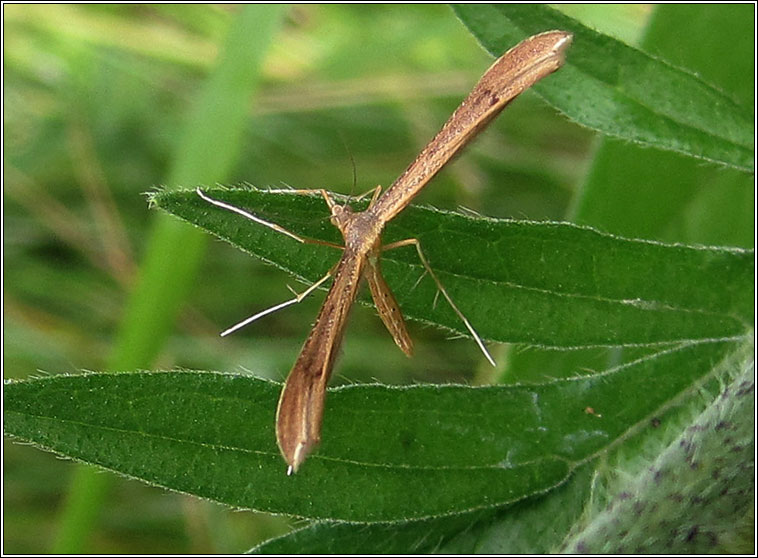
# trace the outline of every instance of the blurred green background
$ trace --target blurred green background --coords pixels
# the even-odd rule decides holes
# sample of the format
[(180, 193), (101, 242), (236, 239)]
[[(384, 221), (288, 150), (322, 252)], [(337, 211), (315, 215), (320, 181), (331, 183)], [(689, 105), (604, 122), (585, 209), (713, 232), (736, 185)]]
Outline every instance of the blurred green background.
[[(191, 104), (201, 89), (239, 7), (171, 5), (4, 5), (4, 293), (3, 364), (6, 379), (104, 369), (156, 212), (148, 209), (143, 193), (164, 184)], [(290, 7), (264, 59), (262, 82), (249, 110), (242, 153), (227, 184), (246, 182), (262, 187), (324, 188), (345, 193), (362, 193), (377, 184), (389, 185), (435, 132), (492, 61), (446, 6), (305, 5)], [(591, 158), (593, 135), (566, 121), (528, 91), (461, 157), (428, 187), (417, 201), (448, 209), (464, 206), (492, 217), (563, 219)], [(288, 372), (324, 297), (319, 294), (223, 340), (217, 333), (247, 316), (291, 297), (285, 285), (299, 286), (290, 277), (216, 241), (208, 243), (199, 276), (153, 369), (180, 367), (234, 371), (281, 379)], [(86, 550), (99, 553), (179, 553), (238, 552), (296, 525), (284, 518), (234, 510), (119, 478), (110, 491)], [(418, 354), (411, 360), (399, 352), (373, 311), (355, 310), (333, 382), (486, 382), (488, 367), (471, 340), (450, 340), (441, 332), (410, 323)], [(4, 548), (5, 553), (49, 552), (75, 465), (44, 452), (4, 440)], [(569, 6), (570, 14), (633, 44), (649, 14), (648, 6)], [(460, 370), (479, 370), (475, 375), (461, 375)], [(358, 182), (353, 187), (353, 160)]]

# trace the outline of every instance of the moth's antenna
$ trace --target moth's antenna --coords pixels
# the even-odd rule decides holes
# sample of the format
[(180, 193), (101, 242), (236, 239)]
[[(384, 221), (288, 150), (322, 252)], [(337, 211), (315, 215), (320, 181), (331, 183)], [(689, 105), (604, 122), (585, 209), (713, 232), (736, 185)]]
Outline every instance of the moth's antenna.
[(355, 160), (352, 152), (349, 148), (344, 135), (343, 131), (338, 131), (338, 135), (343, 146), (350, 160), (352, 168), (352, 183), (350, 191), (350, 197), (352, 198), (354, 194), (357, 183), (357, 169)]

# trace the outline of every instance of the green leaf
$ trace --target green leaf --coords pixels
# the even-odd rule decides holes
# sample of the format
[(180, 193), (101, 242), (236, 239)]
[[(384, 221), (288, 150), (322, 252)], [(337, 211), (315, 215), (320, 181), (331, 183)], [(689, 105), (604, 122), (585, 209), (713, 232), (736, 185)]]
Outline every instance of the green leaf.
[[(700, 161), (675, 153), (648, 149), (631, 143), (604, 138), (599, 144), (585, 182), (578, 193), (570, 218), (572, 222), (598, 227), (605, 231), (631, 237), (690, 243), (752, 247), (754, 243), (754, 177), (733, 169), (705, 166)], [(753, 104), (753, 53), (754, 33), (752, 7), (748, 5), (730, 5), (726, 6), (673, 4), (655, 7), (643, 43), (643, 47), (681, 64), (738, 97), (745, 104)]]
[(306, 462), (299, 473), (289, 478), (274, 441), (273, 423), (279, 385), (252, 377), (217, 373), (181, 372), (57, 376), (7, 383), (4, 390), (5, 432), (58, 453), (158, 485), (239, 507), (316, 518), (366, 522), (405, 521), (498, 507), (549, 490), (565, 481), (572, 469), (625, 440), (710, 375), (737, 345), (733, 342), (685, 344), (593, 376), (526, 385), (480, 387), (424, 385), (397, 387), (374, 385), (351, 386), (330, 390), (321, 449)]
[(457, 514), (451, 517), (390, 524), (355, 525), (342, 522), (318, 522), (256, 547), (257, 553), (359, 553), (367, 547), (378, 553), (435, 552), (446, 554), (540, 554), (561, 552), (623, 553), (711, 553), (720, 551), (745, 552), (752, 544), (752, 536), (748, 537), (743, 548), (734, 537), (734, 525), (743, 524), (752, 505), (754, 452), (752, 406), (754, 380), (753, 345), (749, 341), (721, 363), (714, 361), (711, 377), (712, 390), (693, 389), (650, 416), (649, 420), (597, 457), (576, 468), (568, 482), (544, 494), (535, 495), (498, 510)]
[[(610, 138), (598, 138), (597, 148), (584, 184), (580, 187), (568, 219), (578, 224), (583, 224), (626, 237), (720, 246), (731, 245), (751, 248), (754, 244), (754, 178), (734, 169), (704, 165), (700, 161), (677, 153), (656, 150)], [(645, 49), (689, 69), (735, 96), (745, 104), (753, 102), (753, 50), (754, 36), (752, 7), (745, 5), (724, 6), (679, 4), (656, 6), (652, 12), (642, 44)], [(630, 359), (629, 349), (568, 351), (514, 348), (509, 354), (505, 381), (533, 381), (535, 377), (573, 375), (578, 370), (595, 370)]]
[(377, 554), (437, 553), (466, 554), (482, 553), (481, 542), (502, 524), (504, 519), (518, 517), (521, 533), (510, 533), (510, 544), (497, 553), (536, 553), (535, 548), (548, 548), (550, 540), (570, 527), (581, 513), (582, 502), (587, 498), (592, 468), (586, 465), (578, 468), (567, 482), (545, 494), (539, 494), (497, 510), (484, 510), (462, 513), (447, 517), (397, 523), (358, 524), (334, 521), (318, 521), (280, 537), (269, 540), (253, 549), (251, 553), (266, 554), (359, 554), (369, 547)]
[(459, 514), (449, 517), (398, 523), (375, 523), (370, 525), (341, 522), (315, 522), (308, 526), (265, 542), (252, 550), (252, 554), (363, 554), (370, 548), (372, 554), (405, 554), (434, 552), (442, 542), (450, 538), (452, 533), (462, 532), (493, 515), (492, 511), (479, 511)]
[(751, 527), (750, 512), (753, 506), (754, 480), (754, 428), (752, 411), (754, 395), (754, 345), (750, 339), (722, 362), (714, 364), (710, 378), (666, 408), (652, 415), (647, 425), (622, 443), (577, 470), (570, 482), (543, 497), (531, 498), (519, 505), (498, 513), (495, 519), (472, 527), (438, 550), (444, 553), (570, 553), (621, 554), (626, 553), (692, 554), (749, 551), (753, 544), (752, 533), (741, 542), (736, 535), (740, 525)]
[(543, 5), (464, 5), (455, 6), (456, 13), (489, 52), (497, 56), (527, 36), (551, 29), (567, 30), (574, 34), (574, 41), (568, 53), (566, 65), (554, 76), (535, 86), (535, 90), (551, 104), (576, 122), (610, 136), (723, 164), (747, 172), (754, 171), (754, 137), (753, 116), (749, 108), (741, 106), (730, 97), (693, 74), (586, 27), (577, 21)]
[(749, 347), (746, 361), (737, 364), (736, 375), (709, 404), (678, 436), (642, 465), (638, 462), (636, 467), (626, 466), (626, 473), (633, 468), (634, 475), (622, 476), (612, 467), (598, 467), (603, 482), (602, 491), (591, 504), (592, 514), (579, 524), (560, 546), (560, 552), (597, 554), (654, 553), (663, 549), (670, 554), (707, 553), (731, 543), (735, 535), (735, 529), (753, 506), (755, 453), (753, 416), (755, 384), (753, 349)]
[[(534, 463), (496, 464), (480, 453), (464, 461), (444, 463), (443, 456), (432, 457), (425, 443), (436, 437), (436, 404), (459, 402), (463, 393), (429, 386), (408, 391), (379, 385), (335, 391), (326, 436), (333, 436), (328, 445), (341, 449), (330, 457), (309, 460), (307, 468), (293, 477), (286, 476), (284, 463), (275, 444), (274, 415), (280, 385), (251, 377), (197, 372), (174, 372), (54, 377), (6, 385), (5, 432), (35, 442), (54, 451), (174, 490), (186, 492), (235, 506), (308, 517), (371, 521), (419, 518), (502, 504), (559, 484), (568, 473), (567, 461), (547, 454)], [(369, 417), (383, 414), (382, 423), (367, 439), (361, 428), (348, 428), (347, 439), (364, 447), (357, 455), (346, 457), (345, 436), (335, 437), (341, 414), (355, 412), (361, 404)], [(369, 448), (391, 423), (400, 429), (380, 446), (401, 449), (399, 455), (373, 455), (379, 448)], [(454, 420), (446, 428), (456, 440), (464, 441), (457, 424), (460, 411), (450, 407), (445, 413)], [(470, 436), (466, 445), (482, 445), (480, 440)], [(414, 416), (419, 424), (401, 424)], [(412, 494), (407, 491), (408, 484), (416, 487)], [(423, 401), (425, 410), (413, 407)]]
[[(559, 347), (653, 344), (686, 340), (724, 338), (743, 334), (752, 318), (753, 252), (719, 248), (689, 247), (623, 239), (566, 223), (522, 222), (475, 218), (411, 206), (387, 226), (385, 242), (411, 237), (418, 237), (431, 264), (453, 299), (481, 335), (487, 339)], [(194, 191), (156, 193), (151, 200), (162, 208), (312, 283), (324, 275), (338, 259), (339, 251), (323, 246), (303, 245), (290, 238), (202, 200)], [(206, 189), (209, 196), (242, 208), (305, 237), (340, 243), (339, 233), (329, 222), (325, 204), (322, 198), (247, 189)], [(411, 247), (385, 252), (382, 259), (386, 276), (406, 316), (464, 333), (463, 326), (447, 304), (435, 304), (436, 286), (427, 276), (415, 287), (425, 270)]]

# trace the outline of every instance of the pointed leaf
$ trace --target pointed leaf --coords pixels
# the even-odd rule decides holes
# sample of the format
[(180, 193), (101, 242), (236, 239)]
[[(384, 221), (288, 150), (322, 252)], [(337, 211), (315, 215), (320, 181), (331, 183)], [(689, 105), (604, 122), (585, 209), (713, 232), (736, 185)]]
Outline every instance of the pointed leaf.
[(691, 73), (591, 29), (553, 9), (543, 5), (511, 4), (486, 5), (480, 4), (455, 5), (456, 13), (489, 52), (497, 56), (527, 36), (551, 29), (565, 30), (574, 33), (574, 41), (568, 53), (566, 65), (554, 76), (536, 86), (535, 90), (551, 104), (576, 122), (610, 136), (727, 165), (745, 172), (754, 172), (754, 118), (749, 108), (740, 106), (729, 96)]
[[(429, 262), (458, 306), (485, 339), (559, 347), (652, 344), (685, 340), (724, 338), (743, 334), (752, 320), (753, 251), (681, 246), (624, 239), (566, 223), (524, 222), (474, 218), (411, 206), (386, 227), (385, 243), (409, 237), (419, 238)], [(339, 251), (325, 246), (305, 245), (243, 217), (205, 202), (193, 191), (156, 193), (151, 200), (162, 208), (312, 283), (324, 275), (339, 258)], [(330, 223), (323, 198), (246, 189), (211, 189), (206, 193), (305, 237), (340, 243), (339, 232)], [(420, 280), (425, 271), (413, 247), (386, 251), (382, 257), (384, 273), (406, 316), (465, 333), (464, 326), (446, 303), (435, 304), (436, 286), (429, 277)]]
[(375, 385), (351, 386), (330, 390), (321, 448), (303, 466), (298, 474), (288, 478), (274, 440), (273, 425), (279, 385), (251, 377), (214, 373), (186, 372), (58, 376), (8, 383), (4, 391), (6, 433), (68, 456), (164, 487), (240, 507), (314, 518), (369, 522), (421, 519), (501, 506), (550, 489), (563, 482), (574, 467), (627, 438), (630, 432), (687, 392), (727, 356), (734, 342), (685, 344), (596, 375), (531, 385), (472, 387), (455, 385), (394, 387)]

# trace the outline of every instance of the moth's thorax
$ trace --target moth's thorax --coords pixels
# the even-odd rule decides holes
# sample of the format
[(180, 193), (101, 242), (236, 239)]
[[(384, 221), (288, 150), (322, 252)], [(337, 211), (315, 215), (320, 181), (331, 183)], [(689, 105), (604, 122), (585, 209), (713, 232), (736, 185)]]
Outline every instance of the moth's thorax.
[(343, 236), (346, 248), (351, 248), (354, 250), (368, 252), (372, 246), (376, 243), (380, 236), (383, 227), (383, 223), (375, 217), (371, 211), (354, 212), (350, 206), (344, 205), (334, 205), (332, 209), (331, 221), (341, 232)]

